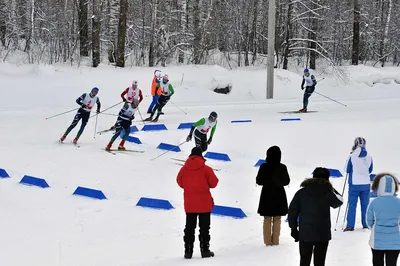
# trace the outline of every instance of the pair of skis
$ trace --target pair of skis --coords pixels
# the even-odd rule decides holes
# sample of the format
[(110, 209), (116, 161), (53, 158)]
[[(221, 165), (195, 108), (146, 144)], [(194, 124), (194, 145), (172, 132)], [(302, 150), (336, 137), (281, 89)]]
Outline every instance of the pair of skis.
[[(183, 166), (186, 161), (187, 160), (175, 158), (169, 158), (171, 159), (175, 161), (176, 161), (175, 164)], [(219, 171), (221, 170), (220, 168), (216, 168), (209, 166), (215, 171)]]
[(118, 153), (116, 152), (130, 152), (143, 153), (146, 151), (141, 150), (137, 150), (127, 149), (123, 150), (113, 149), (108, 150), (104, 149), (103, 150), (112, 154), (115, 155)]

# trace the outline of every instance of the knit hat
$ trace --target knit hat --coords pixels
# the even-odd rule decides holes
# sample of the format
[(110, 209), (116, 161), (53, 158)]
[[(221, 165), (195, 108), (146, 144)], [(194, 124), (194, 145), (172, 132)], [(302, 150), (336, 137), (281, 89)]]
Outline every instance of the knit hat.
[(202, 157), (202, 151), (200, 147), (194, 147), (191, 151), (190, 157), (191, 156), (198, 156)]
[(354, 146), (353, 144), (352, 151), (353, 151), (358, 147), (360, 147), (365, 148), (366, 146), (366, 141), (365, 139), (361, 137), (357, 137), (354, 141)]
[(330, 175), (330, 173), (328, 169), (326, 168), (321, 167), (317, 167), (314, 171), (313, 174), (313, 178), (329, 179)]

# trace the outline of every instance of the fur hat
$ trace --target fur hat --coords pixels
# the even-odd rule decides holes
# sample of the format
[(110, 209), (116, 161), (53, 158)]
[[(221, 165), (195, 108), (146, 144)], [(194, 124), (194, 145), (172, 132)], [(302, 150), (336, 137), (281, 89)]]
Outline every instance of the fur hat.
[(313, 178), (329, 179), (330, 175), (330, 173), (328, 169), (326, 168), (321, 167), (317, 167), (314, 171), (313, 174)]

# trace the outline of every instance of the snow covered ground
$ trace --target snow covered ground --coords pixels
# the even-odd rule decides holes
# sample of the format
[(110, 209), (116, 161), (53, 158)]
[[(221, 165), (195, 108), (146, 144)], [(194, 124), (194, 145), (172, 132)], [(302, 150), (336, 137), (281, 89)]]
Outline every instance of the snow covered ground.
[[(78, 148), (69, 143), (75, 135), (79, 126), (71, 132), (63, 146), (57, 142), (72, 120), (74, 112), (48, 120), (44, 118), (76, 107), (75, 99), (95, 86), (100, 88), (99, 96), (104, 109), (120, 101), (120, 92), (136, 78), (146, 97), (140, 108), (144, 117), (151, 99), (149, 95), (153, 69), (145, 68), (117, 69), (106, 66), (95, 69), (83, 67), (22, 65), (0, 64), (0, 167), (7, 170), (12, 178), (0, 180), (0, 265), (50, 265), (199, 265), (259, 265), (264, 264), (299, 265), (298, 245), (291, 239), (287, 223), (282, 226), (281, 245), (274, 247), (264, 247), (262, 237), (262, 218), (256, 213), (261, 188), (254, 185), (257, 168), (252, 166), (264, 156), (268, 146), (277, 145), (283, 150), (282, 162), (287, 164), (292, 181), (287, 191), (289, 201), (304, 180), (318, 165), (342, 170), (355, 137), (362, 136), (367, 139), (367, 147), (374, 159), (375, 172), (388, 171), (400, 175), (400, 167), (397, 161), (400, 144), (398, 133), (400, 129), (400, 68), (347, 67), (349, 83), (342, 83), (332, 76), (315, 74), (320, 80), (316, 91), (342, 102), (347, 108), (314, 93), (310, 100), (309, 110), (317, 110), (317, 113), (286, 115), (278, 112), (297, 110), (302, 107), (301, 74), (277, 69), (275, 79), (276, 87), (274, 100), (265, 100), (266, 70), (247, 68), (229, 71), (217, 66), (184, 66), (161, 69), (168, 74), (177, 92), (165, 108), (160, 120), (170, 130), (161, 132), (140, 132), (133, 134), (141, 139), (142, 145), (127, 143), (127, 147), (146, 150), (143, 154), (132, 153), (112, 155), (101, 150), (108, 142), (111, 133), (94, 136), (95, 119), (91, 119), (80, 141), (82, 147)], [(228, 153), (233, 162), (208, 161), (208, 165), (223, 169), (217, 173), (221, 183), (212, 192), (216, 204), (242, 208), (248, 217), (243, 220), (212, 216), (211, 235), (211, 248), (216, 254), (215, 258), (201, 259), (197, 240), (193, 259), (189, 262), (183, 259), (183, 239), (184, 215), (182, 190), (176, 185), (176, 175), (180, 167), (171, 158), (185, 158), (195, 143), (181, 145), (182, 153), (169, 153), (155, 160), (150, 161), (163, 151), (155, 149), (160, 142), (179, 144), (185, 140), (189, 131), (176, 129), (181, 122), (193, 122), (206, 115), (215, 110), (219, 115), (219, 124), (209, 151)], [(327, 265), (371, 265), (371, 253), (368, 245), (369, 231), (358, 226), (354, 232), (341, 232), (344, 211), (342, 209), (337, 230), (333, 235), (327, 258)], [(176, 208), (170, 211), (158, 211), (134, 206), (140, 197), (151, 197), (169, 200)], [(71, 195), (78, 185), (102, 190), (109, 200), (100, 201)], [(24, 174), (45, 178), (50, 185), (47, 189), (25, 186), (18, 183)], [(232, 92), (228, 95), (216, 95), (212, 90), (216, 83), (232, 83)], [(114, 115), (100, 115), (97, 130), (107, 129), (116, 121)], [(342, 190), (344, 178), (331, 179), (337, 190)], [(300, 117), (302, 121), (280, 122), (281, 118)], [(252, 123), (232, 124), (231, 120), (252, 119)], [(120, 108), (112, 108), (107, 114), (117, 114)], [(337, 210), (331, 212), (334, 226)], [(135, 122), (139, 129), (144, 124)]]

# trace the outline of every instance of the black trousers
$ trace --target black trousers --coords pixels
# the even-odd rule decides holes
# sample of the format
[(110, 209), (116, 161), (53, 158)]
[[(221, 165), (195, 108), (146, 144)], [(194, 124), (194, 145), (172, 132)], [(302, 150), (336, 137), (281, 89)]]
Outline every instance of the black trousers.
[(126, 140), (128, 137), (130, 133), (130, 128), (131, 124), (132, 124), (130, 120), (118, 119), (115, 125), (116, 132), (115, 133), (111, 139), (111, 141), (109, 142), (113, 143), (118, 137), (121, 133), (123, 129), (125, 132), (123, 139)]
[(196, 147), (200, 147), (203, 153), (204, 152), (206, 151), (208, 147), (207, 140), (207, 135), (202, 133), (195, 129), (194, 136)]
[(306, 110), (308, 105), (309, 100), (308, 100), (311, 96), (315, 89), (315, 87), (313, 86), (307, 86), (304, 93), (303, 100), (303, 106)]
[(160, 112), (161, 114), (162, 109), (167, 103), (170, 99), (170, 97), (168, 96), (160, 95), (160, 96), (157, 102), (152, 111), (153, 115), (157, 109), (159, 114)]
[[(399, 254), (399, 250), (376, 250), (372, 249), (373, 259), (373, 266), (395, 266), (397, 265), (397, 261)], [(386, 264), (383, 262), (386, 261)]]
[(312, 255), (314, 254), (314, 266), (324, 266), (329, 242), (310, 242), (300, 241), (299, 243), (300, 257), (300, 266), (309, 266), (311, 262)]
[(205, 241), (208, 242), (210, 241), (210, 236), (209, 232), (210, 228), (210, 218), (211, 214), (210, 212), (208, 213), (186, 213), (186, 223), (184, 231), (184, 241), (189, 244), (193, 243), (195, 239), (195, 231), (197, 224), (197, 216), (199, 220), (199, 222), (200, 232), (199, 237)]
[(81, 108), (77, 111), (73, 121), (66, 131), (65, 134), (68, 135), (76, 126), (81, 119), (82, 119), (82, 123), (77, 135), (77, 138), (79, 138), (83, 132), (85, 127), (88, 122), (90, 116), (90, 112), (86, 111)]

